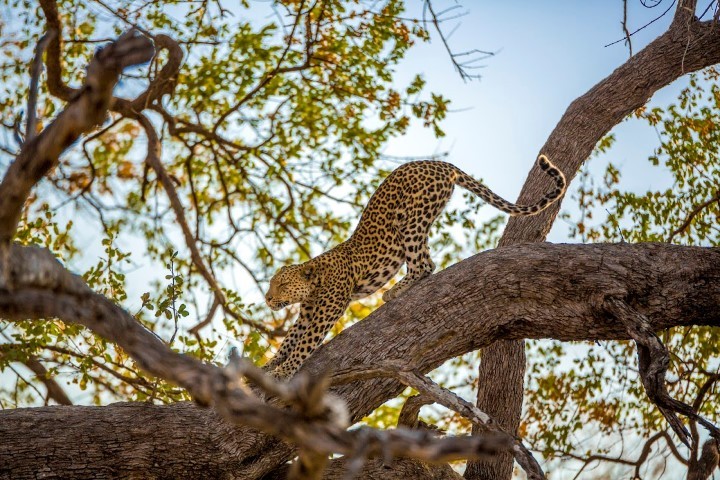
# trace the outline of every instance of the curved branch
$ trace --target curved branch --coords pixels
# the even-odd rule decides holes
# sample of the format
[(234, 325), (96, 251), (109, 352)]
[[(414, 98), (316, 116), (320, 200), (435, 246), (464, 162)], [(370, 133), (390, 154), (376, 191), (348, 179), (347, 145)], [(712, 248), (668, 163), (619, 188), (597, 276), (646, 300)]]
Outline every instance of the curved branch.
[[(0, 245), (5, 244), (13, 237), (24, 204), (31, 190), (58, 162), (60, 154), (78, 139), (80, 135), (89, 131), (104, 120), (112, 100), (112, 91), (123, 69), (149, 61), (154, 52), (152, 42), (146, 37), (131, 32), (123, 35), (115, 42), (98, 51), (88, 66), (87, 76), (83, 88), (62, 113), (41, 133), (31, 141), (26, 143), (19, 154), (7, 170), (0, 186)], [(56, 36), (47, 47), (49, 52), (57, 41)]]
[[(176, 41), (167, 35), (162, 34), (152, 35), (148, 32), (142, 32), (152, 39), (157, 50), (168, 50), (168, 60), (158, 74), (156, 78), (151, 81), (147, 89), (132, 100), (128, 100), (117, 97), (113, 97), (110, 105), (110, 109), (127, 117), (132, 118), (164, 95), (173, 92), (177, 79), (177, 75), (182, 64), (183, 56), (182, 49)], [(66, 85), (62, 79), (62, 61), (63, 55), (62, 26), (56, 0), (40, 0), (40, 4), (47, 23), (47, 35), (54, 36), (48, 43), (46, 61), (48, 89), (51, 95), (68, 102), (72, 101), (81, 90)]]
[(720, 203), (720, 190), (715, 196), (704, 202), (696, 206), (688, 215), (684, 222), (676, 229), (672, 231), (667, 240), (668, 243), (671, 243), (674, 237), (679, 234), (684, 232), (689, 226), (692, 222), (694, 218), (706, 208), (712, 204), (716, 202)]
[(47, 34), (52, 36), (47, 47), (46, 65), (47, 71), (47, 83), (50, 94), (65, 101), (71, 101), (79, 91), (70, 87), (65, 84), (62, 79), (62, 69), (61, 60), (63, 56), (62, 23), (61, 24), (57, 3), (53, 0), (41, 0), (39, 2), (45, 16), (47, 24)]
[[(390, 302), (316, 351), (301, 370), (309, 378), (320, 378), (323, 371), (348, 369), (374, 362), (400, 362), (407, 369), (426, 373), (451, 358), (502, 339), (551, 338), (562, 340), (629, 339), (629, 335), (622, 322), (604, 313), (604, 302), (607, 297), (623, 298), (648, 319), (650, 329), (655, 331), (675, 326), (700, 325), (720, 326), (720, 248), (682, 247), (664, 244), (570, 245), (529, 244), (483, 252), (419, 283), (398, 300)], [(363, 440), (344, 431), (268, 405), (234, 387), (230, 379), (218, 369), (172, 351), (124, 311), (88, 289), (79, 278), (70, 275), (43, 249), (13, 246), (10, 269), (16, 289), (12, 292), (0, 289), (0, 316), (7, 318), (59, 318), (83, 324), (122, 347), (144, 369), (187, 388), (198, 403), (214, 405), (225, 417), (301, 443), (312, 438), (317, 448), (336, 448), (345, 454)], [(332, 388), (332, 394), (344, 400), (354, 422), (406, 388), (394, 379), (371, 378)], [(237, 435), (254, 435), (236, 454), (238, 459), (257, 458), (258, 448), (262, 449), (262, 462), (247, 461), (245, 478), (256, 478), (280, 466), (294, 455), (287, 445), (250, 429), (242, 429)], [(406, 447), (416, 441), (403, 437)], [(0, 425), (12, 426), (5, 416)], [(340, 446), (328, 439), (343, 439)], [(464, 443), (464, 453), (472, 447)]]

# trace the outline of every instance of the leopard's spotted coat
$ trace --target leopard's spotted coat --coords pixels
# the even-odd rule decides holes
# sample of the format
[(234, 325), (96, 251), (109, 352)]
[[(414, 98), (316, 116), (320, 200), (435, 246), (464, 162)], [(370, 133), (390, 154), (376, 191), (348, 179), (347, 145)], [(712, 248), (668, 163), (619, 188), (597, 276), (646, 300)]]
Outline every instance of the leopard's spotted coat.
[(565, 176), (542, 154), (537, 162), (541, 169), (555, 181), (555, 187), (534, 205), (517, 205), (504, 200), (482, 184), (451, 164), (440, 161), (420, 161), (404, 164), (391, 173), (372, 196), (355, 231), (349, 239), (317, 257), (302, 264), (282, 267), (271, 280), (266, 297), (267, 305), (276, 310), (291, 304), (301, 303), (300, 313), (276, 355), (266, 367), (279, 377), (287, 377), (293, 375), (309, 355), (319, 346), (326, 334), (343, 314), (351, 300), (365, 297), (375, 292), (395, 276), (403, 264), (407, 262), (407, 275), (383, 295), (383, 300), (390, 301), (409, 288), (411, 284), (431, 274), (435, 268), (428, 249), (428, 236), (431, 225), (449, 201), (455, 185), (465, 188), (499, 209), (513, 216), (532, 215), (541, 212), (564, 193), (566, 186)]

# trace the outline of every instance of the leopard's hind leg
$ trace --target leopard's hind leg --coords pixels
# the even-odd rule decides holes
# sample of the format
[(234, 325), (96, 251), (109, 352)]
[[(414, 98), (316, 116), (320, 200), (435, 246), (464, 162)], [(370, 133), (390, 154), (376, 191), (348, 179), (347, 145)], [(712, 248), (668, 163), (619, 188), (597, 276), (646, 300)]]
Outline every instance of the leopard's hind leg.
[(427, 235), (419, 242), (409, 242), (413, 245), (406, 245), (406, 252), (407, 272), (406, 276), (397, 283), (389, 290), (383, 294), (383, 301), (388, 302), (396, 298), (407, 290), (414, 283), (432, 274), (435, 269), (435, 265), (430, 256)]
[(442, 211), (452, 195), (454, 185), (452, 180), (448, 178), (441, 178), (433, 181), (420, 192), (414, 202), (414, 207), (405, 213), (406, 217), (400, 227), (400, 231), (406, 258), (407, 270), (406, 276), (390, 289), (383, 294), (383, 300), (387, 302), (396, 298), (405, 291), (414, 283), (432, 274), (436, 267), (431, 258), (428, 243), (428, 235), (433, 222)]

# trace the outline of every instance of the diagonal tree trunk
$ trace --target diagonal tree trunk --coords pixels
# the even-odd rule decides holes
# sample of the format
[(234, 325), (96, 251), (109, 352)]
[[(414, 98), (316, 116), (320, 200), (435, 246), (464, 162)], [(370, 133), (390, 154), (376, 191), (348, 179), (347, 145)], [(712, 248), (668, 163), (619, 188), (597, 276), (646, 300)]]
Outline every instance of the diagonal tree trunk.
[[(684, 75), (720, 62), (720, 38), (717, 26), (712, 22), (698, 22), (694, 17), (696, 1), (680, 0), (673, 22), (667, 31), (586, 93), (571, 104), (541, 150), (563, 171), (569, 182), (574, 177), (597, 143), (616, 125), (635, 110), (645, 104), (656, 91)], [(478, 408), (495, 417), (507, 431), (517, 431), (521, 416), (525, 367), (525, 346), (523, 340), (512, 342), (499, 342), (483, 350), (479, 370)], [(560, 201), (537, 216), (511, 218), (499, 243), (500, 247), (524, 243), (544, 241), (560, 209)], [(495, 459), (469, 462), (464, 477), (469, 480), (502, 480), (511, 478), (513, 461), (509, 454), (502, 454)], [(547, 180), (537, 167), (533, 167), (518, 198), (518, 203), (528, 203), (541, 196), (547, 188)]]

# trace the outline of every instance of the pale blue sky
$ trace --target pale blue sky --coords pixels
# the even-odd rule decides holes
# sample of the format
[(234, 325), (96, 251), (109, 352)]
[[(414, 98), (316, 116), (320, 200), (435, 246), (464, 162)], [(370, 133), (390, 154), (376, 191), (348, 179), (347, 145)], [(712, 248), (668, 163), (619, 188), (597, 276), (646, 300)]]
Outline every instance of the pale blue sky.
[[(603, 46), (622, 37), (622, 2), (603, 0), (547, 2), (508, 2), (466, 1), (461, 4), (467, 15), (446, 25), (448, 32), (459, 23), (449, 42), (455, 52), (474, 48), (498, 52), (495, 56), (482, 61), (481, 80), (464, 82), (455, 71), (447, 54), (435, 34), (431, 44), (421, 44), (412, 49), (397, 74), (398, 83), (405, 83), (415, 72), (422, 72), (427, 80), (429, 90), (439, 92), (452, 100), (452, 111), (442, 125), (447, 136), (439, 141), (426, 130), (416, 126), (402, 138), (391, 141), (386, 153), (397, 155), (421, 155), (444, 151), (450, 151), (448, 160), (485, 181), (494, 190), (512, 200), (516, 199), (530, 167), (550, 133), (572, 101), (586, 92), (628, 59), (629, 53), (623, 42), (607, 47)], [(668, 179), (660, 172), (650, 170), (646, 160), (658, 143), (656, 131), (639, 121), (627, 121), (615, 129), (617, 142), (609, 157), (622, 168), (626, 185), (634, 189), (643, 190)], [(644, 8), (639, 1), (629, 2), (629, 26), (632, 31), (644, 25), (670, 6), (667, 0), (654, 9)], [(672, 18), (672, 11), (633, 37), (633, 51), (637, 52), (664, 31)], [(673, 101), (686, 79), (682, 79), (657, 93), (651, 101), (663, 105)], [(567, 241), (567, 229), (559, 219), (548, 240), (558, 242)], [(456, 3), (452, 1), (436, 2), (436, 11)], [(564, 201), (564, 209), (572, 210), (572, 200)], [(488, 217), (495, 213), (486, 207)]]

